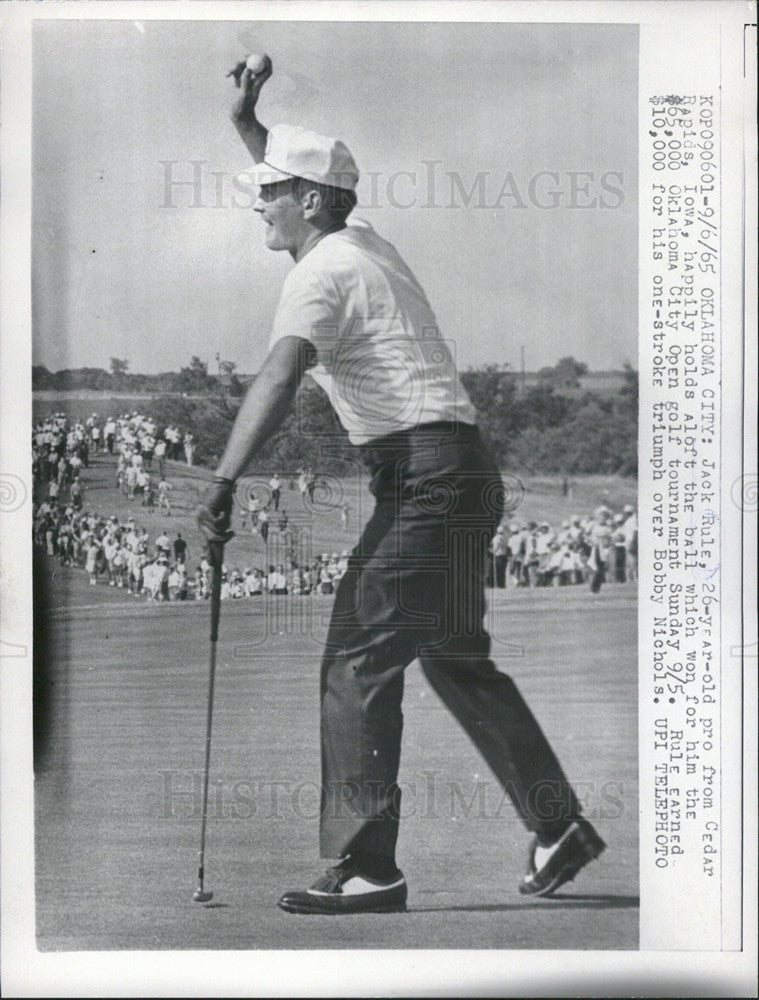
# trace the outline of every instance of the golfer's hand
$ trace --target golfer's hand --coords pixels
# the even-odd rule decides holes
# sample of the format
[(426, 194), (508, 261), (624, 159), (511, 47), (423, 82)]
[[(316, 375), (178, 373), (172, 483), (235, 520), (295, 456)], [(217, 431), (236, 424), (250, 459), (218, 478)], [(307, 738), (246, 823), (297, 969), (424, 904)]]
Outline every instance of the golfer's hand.
[(230, 480), (216, 477), (213, 482), (211, 491), (197, 514), (197, 524), (209, 540), (226, 541), (233, 535), (230, 529), (233, 500), (234, 483)]
[(255, 110), (261, 90), (265, 82), (271, 77), (273, 70), (271, 60), (266, 56), (264, 68), (259, 73), (255, 74), (247, 67), (245, 59), (237, 63), (226, 75), (234, 78), (236, 87), (241, 93), (233, 105), (231, 115), (234, 120), (244, 120), (255, 117)]

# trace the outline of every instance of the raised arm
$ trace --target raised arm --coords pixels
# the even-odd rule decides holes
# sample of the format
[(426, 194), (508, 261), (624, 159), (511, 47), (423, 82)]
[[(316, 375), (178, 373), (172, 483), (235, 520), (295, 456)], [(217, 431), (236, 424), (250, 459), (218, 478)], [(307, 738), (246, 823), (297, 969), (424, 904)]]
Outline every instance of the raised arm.
[(269, 56), (262, 56), (261, 61), (261, 69), (254, 73), (248, 66), (246, 60), (240, 62), (226, 75), (233, 77), (240, 93), (231, 110), (230, 117), (253, 159), (254, 163), (261, 163), (264, 158), (268, 130), (257, 120), (256, 107), (262, 87), (272, 74), (272, 64)]

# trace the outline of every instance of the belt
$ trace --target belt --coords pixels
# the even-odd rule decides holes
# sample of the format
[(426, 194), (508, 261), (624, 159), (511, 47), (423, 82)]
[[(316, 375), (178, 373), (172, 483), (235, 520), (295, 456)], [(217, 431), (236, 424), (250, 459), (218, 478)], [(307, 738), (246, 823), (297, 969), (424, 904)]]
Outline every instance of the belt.
[(481, 441), (479, 430), (476, 425), (452, 421), (438, 421), (422, 424), (375, 439), (359, 446), (359, 453), (364, 461), (375, 464), (398, 454), (407, 454), (414, 445), (428, 445), (433, 441), (456, 440), (477, 443)]

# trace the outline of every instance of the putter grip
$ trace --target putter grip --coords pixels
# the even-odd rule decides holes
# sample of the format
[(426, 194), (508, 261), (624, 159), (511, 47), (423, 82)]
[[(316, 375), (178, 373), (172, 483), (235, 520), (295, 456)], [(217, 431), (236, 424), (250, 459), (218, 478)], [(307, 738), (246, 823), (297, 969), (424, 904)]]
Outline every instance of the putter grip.
[(210, 641), (217, 642), (220, 614), (221, 592), (221, 577), (223, 561), (223, 542), (209, 539), (208, 546), (209, 554), (212, 570), (211, 593), (211, 618)]

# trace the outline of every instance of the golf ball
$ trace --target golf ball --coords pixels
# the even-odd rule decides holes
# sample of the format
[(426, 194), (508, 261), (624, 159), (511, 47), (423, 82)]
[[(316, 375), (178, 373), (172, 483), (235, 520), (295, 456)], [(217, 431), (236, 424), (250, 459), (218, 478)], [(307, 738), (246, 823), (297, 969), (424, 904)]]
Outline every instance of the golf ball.
[(250, 54), (246, 60), (246, 68), (250, 70), (253, 74), (258, 74), (264, 71), (267, 67), (268, 57), (264, 54)]

